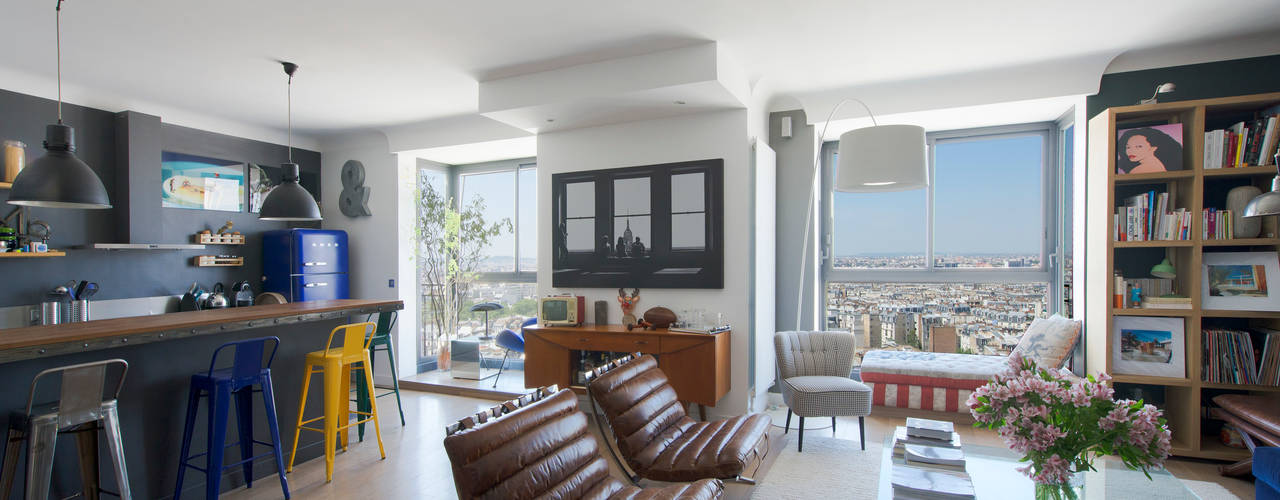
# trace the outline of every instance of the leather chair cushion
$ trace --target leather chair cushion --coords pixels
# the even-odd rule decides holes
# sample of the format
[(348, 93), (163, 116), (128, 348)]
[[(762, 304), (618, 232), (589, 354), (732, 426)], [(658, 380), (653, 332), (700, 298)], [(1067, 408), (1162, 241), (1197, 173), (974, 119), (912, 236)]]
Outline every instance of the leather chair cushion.
[(719, 480), (709, 480), (689, 485), (644, 489), (636, 488), (611, 476), (609, 464), (600, 454), (596, 438), (589, 431), (587, 416), (578, 409), (577, 397), (568, 389), (472, 429), (461, 431), (445, 438), (444, 444), (452, 465), (455, 485), (459, 498), (529, 499), (538, 498), (574, 499), (627, 499), (680, 498), (713, 499), (721, 496), (723, 486)]
[(771, 421), (763, 414), (746, 415), (713, 422), (698, 422), (688, 417), (674, 390), (652, 356), (644, 355), (608, 372), (591, 382), (591, 392), (609, 420), (621, 453), (631, 468), (642, 477), (662, 481), (690, 481), (702, 478), (726, 478), (742, 474), (747, 466), (767, 451), (767, 432)]
[(1263, 396), (1240, 394), (1227, 394), (1214, 397), (1213, 401), (1224, 410), (1233, 414), (1273, 436), (1280, 437), (1280, 398), (1272, 396)]
[(739, 475), (755, 458), (763, 456), (767, 451), (766, 435), (771, 422), (768, 416), (761, 414), (750, 414), (709, 422), (699, 422), (687, 417), (682, 418), (679, 423), (669, 428), (628, 460), (634, 469), (644, 471), (644, 477), (660, 481), (691, 481), (701, 478), (713, 477), (724, 478)]

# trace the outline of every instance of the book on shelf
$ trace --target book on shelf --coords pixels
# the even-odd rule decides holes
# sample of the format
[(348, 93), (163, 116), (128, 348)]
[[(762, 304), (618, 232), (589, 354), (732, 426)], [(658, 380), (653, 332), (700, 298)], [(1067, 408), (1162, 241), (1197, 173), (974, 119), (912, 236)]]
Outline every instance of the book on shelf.
[(894, 498), (915, 499), (929, 499), (962, 500), (975, 498), (975, 491), (970, 477), (965, 473), (959, 473), (917, 468), (905, 465), (894, 464), (891, 479)]
[(954, 425), (952, 422), (919, 418), (907, 418), (906, 422), (907, 432), (908, 436), (942, 440), (950, 439), (954, 433)]
[(1265, 166), (1274, 164), (1274, 157), (1280, 144), (1280, 107), (1273, 106), (1256, 114), (1253, 119), (1240, 121), (1223, 129), (1211, 130), (1204, 132), (1204, 144), (1202, 160), (1204, 169), (1235, 168), (1249, 166)]
[(1141, 304), (1141, 308), (1158, 309), (1192, 309), (1192, 302), (1190, 297), (1186, 297), (1167, 295), (1169, 296), (1151, 296), (1143, 297)]
[(895, 428), (894, 437), (894, 456), (900, 458), (904, 457), (905, 446), (909, 444), (958, 449), (961, 445), (960, 437), (958, 433), (952, 432), (950, 437), (946, 439), (937, 439), (915, 436), (911, 436), (905, 426), (899, 426)]
[(1214, 208), (1204, 208), (1202, 216), (1202, 238), (1206, 240), (1222, 240), (1233, 239), (1234, 222), (1233, 218), (1233, 214), (1231, 210), (1221, 210)]
[(1277, 366), (1280, 361), (1280, 332), (1263, 328), (1237, 329), (1217, 328), (1203, 328), (1202, 365), (1203, 378), (1205, 382), (1247, 385), (1261, 385), (1280, 386), (1280, 373)]
[(1161, 241), (1186, 240), (1190, 238), (1191, 214), (1188, 209), (1172, 209), (1172, 202), (1169, 193), (1152, 191), (1123, 199), (1124, 205), (1117, 208), (1114, 219), (1113, 239), (1117, 241)]

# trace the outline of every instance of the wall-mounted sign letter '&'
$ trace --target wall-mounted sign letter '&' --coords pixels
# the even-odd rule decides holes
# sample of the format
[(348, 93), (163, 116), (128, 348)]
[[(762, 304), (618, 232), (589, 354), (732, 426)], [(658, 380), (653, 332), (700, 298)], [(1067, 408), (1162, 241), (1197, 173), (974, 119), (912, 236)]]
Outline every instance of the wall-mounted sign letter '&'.
[(343, 189), (339, 198), (339, 204), (341, 212), (349, 217), (372, 216), (368, 206), (368, 202), (370, 195), (370, 189), (364, 186), (365, 176), (365, 169), (362, 163), (356, 160), (348, 160), (343, 166), (340, 173)]

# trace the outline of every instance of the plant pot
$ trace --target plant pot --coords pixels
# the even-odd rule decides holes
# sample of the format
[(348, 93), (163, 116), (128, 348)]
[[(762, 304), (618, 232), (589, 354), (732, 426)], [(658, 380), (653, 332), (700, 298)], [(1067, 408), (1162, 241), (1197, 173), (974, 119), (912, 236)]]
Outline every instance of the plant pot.
[(450, 350), (449, 343), (445, 342), (440, 348), (437, 358), (437, 370), (449, 370), (451, 366), (450, 357)]

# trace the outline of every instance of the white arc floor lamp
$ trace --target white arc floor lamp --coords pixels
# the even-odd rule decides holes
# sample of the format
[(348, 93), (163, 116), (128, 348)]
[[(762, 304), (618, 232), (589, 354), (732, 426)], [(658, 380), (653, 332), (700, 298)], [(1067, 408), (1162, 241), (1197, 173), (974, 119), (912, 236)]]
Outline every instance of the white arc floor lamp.
[[(820, 145), (834, 115), (846, 102), (860, 103), (872, 121), (872, 126), (852, 130), (840, 136), (834, 180), (834, 191), (859, 193), (905, 191), (925, 188), (930, 184), (925, 149), (925, 131), (923, 127), (912, 125), (879, 125), (869, 107), (859, 99), (843, 99), (829, 114), (819, 137)], [(821, 153), (815, 155), (813, 175), (810, 180), (809, 198), (807, 204), (797, 297), (796, 316), (796, 330), (801, 331), (805, 275), (812, 219), (816, 194), (816, 180), (820, 170)]]

